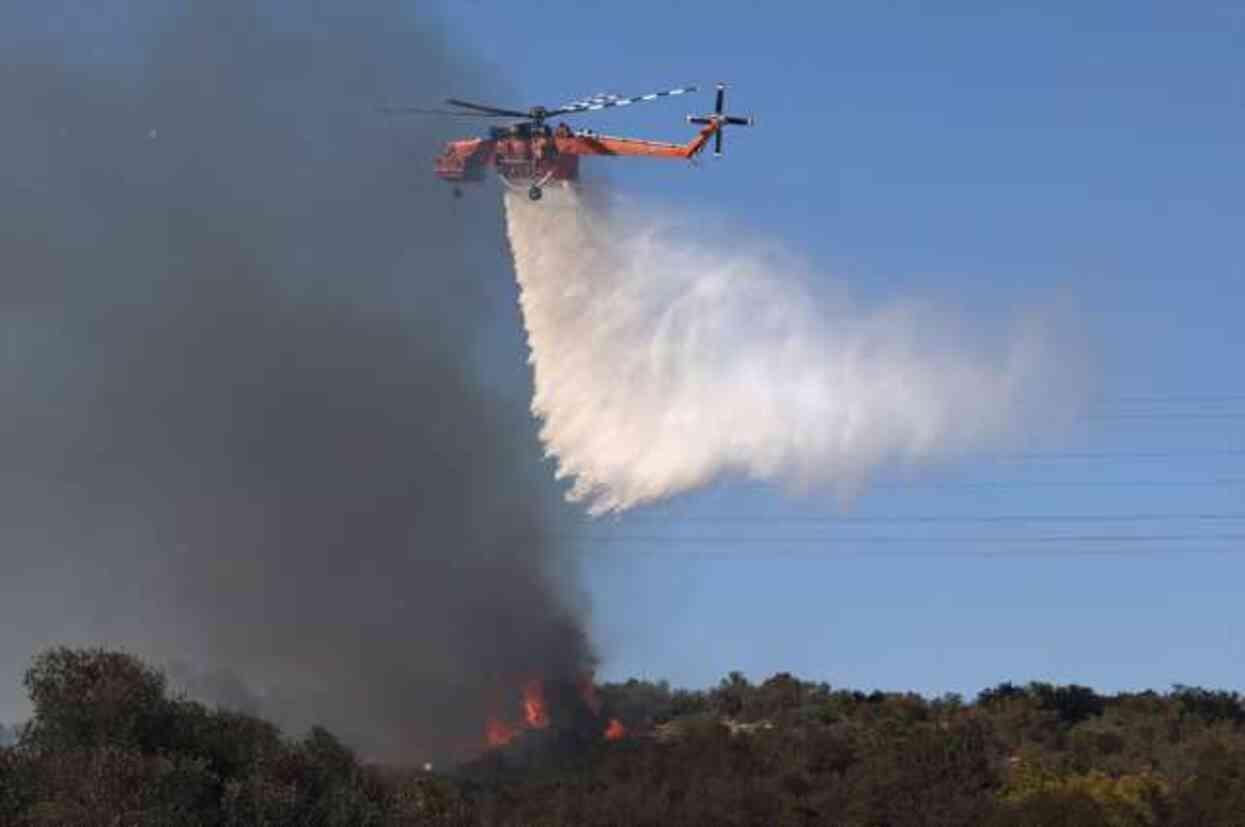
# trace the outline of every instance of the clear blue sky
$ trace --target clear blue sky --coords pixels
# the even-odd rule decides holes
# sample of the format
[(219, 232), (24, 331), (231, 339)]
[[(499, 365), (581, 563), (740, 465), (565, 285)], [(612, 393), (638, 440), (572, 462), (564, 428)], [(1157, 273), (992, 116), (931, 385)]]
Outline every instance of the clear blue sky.
[[(1003, 679), (1077, 681), (1108, 690), (1190, 683), (1239, 688), (1245, 683), (1245, 628), (1240, 605), (1245, 574), (1245, 263), (1245, 5), (1238, 3), (1147, 4), (845, 3), (454, 2), (448, 15), (465, 43), (502, 65), (522, 104), (553, 104), (598, 91), (637, 93), (684, 83), (730, 82), (729, 109), (758, 116), (758, 128), (730, 133), (725, 160), (707, 159), (701, 169), (602, 161), (612, 182), (629, 193), (737, 222), (787, 242), (870, 303), (913, 293), (935, 297), (986, 323), (1057, 295), (1079, 307), (1091, 345), (1098, 407), (1070, 439), (1026, 458), (997, 457), (873, 487), (846, 516), (821, 501), (796, 499), (756, 486), (726, 485), (595, 528), (584, 568), (606, 677), (665, 677), (680, 685), (706, 685), (734, 668), (760, 679), (780, 669), (850, 687), (972, 692)], [(710, 107), (707, 94), (584, 120), (599, 131), (682, 139), (686, 111)], [(1141, 539), (1021, 542), (1053, 536), (1129, 536)], [(1059, 517), (1029, 522), (995, 521), (1010, 516)], [(864, 535), (912, 541), (861, 542)]]

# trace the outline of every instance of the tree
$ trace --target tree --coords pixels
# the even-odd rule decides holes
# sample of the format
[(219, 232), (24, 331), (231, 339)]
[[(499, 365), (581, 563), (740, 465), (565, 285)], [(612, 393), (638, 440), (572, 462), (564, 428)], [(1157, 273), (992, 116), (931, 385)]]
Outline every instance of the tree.
[(1027, 698), (1028, 694), (1024, 688), (1017, 686), (1010, 682), (1002, 682), (994, 687), (980, 691), (977, 697), (978, 706), (989, 707), (1010, 700)]
[(165, 696), (165, 678), (161, 673), (145, 665), (132, 655), (95, 648), (78, 650), (58, 647), (38, 655), (25, 674), (23, 682), (34, 705), (34, 715), (23, 735), (23, 744), (40, 750), (64, 750), (112, 747), (150, 753), (162, 747), (170, 729), (171, 708)]
[(742, 712), (751, 687), (746, 677), (740, 671), (733, 671), (720, 681), (719, 686), (712, 692), (712, 702), (718, 713), (728, 717), (735, 717)]
[(1212, 691), (1197, 687), (1190, 687), (1177, 684), (1173, 689), (1173, 695), (1179, 702), (1183, 713), (1196, 717), (1208, 725), (1223, 721), (1237, 725), (1245, 723), (1245, 706), (1240, 695), (1234, 692)]
[(844, 782), (849, 784), (848, 823), (902, 825), (936, 825), (948, 827), (983, 823), (995, 808), (993, 792), (1001, 785), (997, 759), (998, 747), (986, 722), (968, 719), (945, 728), (931, 723), (916, 724), (906, 732), (889, 727), (875, 739), (872, 750), (851, 768)]
[(1034, 682), (1029, 686), (1029, 694), (1037, 699), (1041, 708), (1055, 712), (1062, 723), (1072, 725), (1102, 714), (1105, 708), (1105, 700), (1090, 688), (1073, 684), (1066, 686), (1054, 686), (1048, 683)]
[(1238, 825), (1245, 810), (1245, 745), (1238, 740), (1232, 743), (1216, 738), (1202, 747), (1197, 757), (1196, 773), (1180, 790), (1173, 803), (1172, 827), (1200, 827), (1204, 825)]
[(20, 815), (25, 812), (34, 800), (34, 769), (27, 755), (17, 749), (9, 747), (0, 747), (0, 824), (9, 824), (16, 823)]

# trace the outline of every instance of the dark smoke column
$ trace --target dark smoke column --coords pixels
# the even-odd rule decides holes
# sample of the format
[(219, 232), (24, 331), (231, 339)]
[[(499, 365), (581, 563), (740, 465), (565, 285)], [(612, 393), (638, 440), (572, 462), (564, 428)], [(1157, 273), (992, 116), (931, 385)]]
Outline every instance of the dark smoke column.
[(497, 683), (515, 674), (577, 676), (592, 660), (577, 610), (566, 597), (558, 499), (539, 457), (498, 202), (484, 193), (455, 205), (428, 172), (446, 125), (388, 122), (374, 113), (379, 102), (502, 92), (427, 20), (411, 20), (405, 3), (371, 3), (365, 15), (346, 2), (315, 5), (200, 0), (175, 6), (135, 3), (124, 31), (68, 36), (41, 30), (49, 11), (30, 1), (3, 15), (11, 26), (0, 90), (11, 111), (0, 166), (0, 303), (7, 357), (0, 361), (0, 538), (5, 556), (0, 630), (0, 720), (18, 715), (19, 672), (36, 648), (53, 642), (127, 645), (160, 661), (180, 663), (196, 688), (299, 728), (319, 720), (373, 755), (421, 762), (479, 743)]

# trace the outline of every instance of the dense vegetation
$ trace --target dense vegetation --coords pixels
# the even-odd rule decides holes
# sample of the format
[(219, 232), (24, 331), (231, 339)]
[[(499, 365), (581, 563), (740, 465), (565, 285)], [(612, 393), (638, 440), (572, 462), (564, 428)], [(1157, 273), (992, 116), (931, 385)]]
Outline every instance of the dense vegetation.
[(955, 696), (931, 700), (915, 695), (842, 691), (779, 674), (756, 686), (734, 672), (709, 692), (671, 691), (667, 685), (635, 681), (598, 688), (604, 708), (627, 723), (633, 736), (617, 741), (533, 733), (446, 776), (365, 765), (330, 733), (318, 728), (293, 741), (262, 720), (169, 695), (163, 675), (125, 653), (60, 648), (39, 655), (24, 677), (35, 711), (12, 746), (0, 747), (0, 824), (369, 825), (622, 825), (1112, 825), (1245, 825), (1245, 705), (1237, 694), (1190, 688), (1106, 696), (1080, 686), (1001, 684), (968, 703)]

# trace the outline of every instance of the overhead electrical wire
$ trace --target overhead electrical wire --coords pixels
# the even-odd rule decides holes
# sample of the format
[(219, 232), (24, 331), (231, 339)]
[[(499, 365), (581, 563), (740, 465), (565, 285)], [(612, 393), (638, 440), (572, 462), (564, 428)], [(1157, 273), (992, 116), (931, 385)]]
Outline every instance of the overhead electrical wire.
[[(962, 524), (981, 523), (985, 524), (1004, 523), (1051, 523), (1174, 522), (1181, 521), (1214, 522), (1245, 521), (1245, 512), (1222, 512), (1218, 513), (1154, 514), (1046, 514), (1024, 515), (1017, 514), (980, 516), (974, 515), (900, 515), (862, 516), (752, 514), (679, 515), (678, 522), (751, 523), (826, 523), (849, 524), (925, 524), (948, 523)], [(654, 522), (653, 517), (668, 517), (669, 515), (634, 514), (622, 519), (626, 522)]]
[(927, 558), (948, 557), (969, 557), (993, 560), (1022, 559), (1117, 557), (1162, 557), (1232, 555), (1245, 554), (1245, 545), (1200, 546), (1175, 548), (1158, 546), (1110, 547), (1080, 546), (1074, 549), (1053, 547), (1014, 547), (1000, 546), (985, 548), (877, 548), (873, 547), (813, 548), (775, 544), (761, 553), (753, 549), (729, 549), (718, 546), (707, 549), (676, 551), (669, 549), (638, 548), (622, 550), (601, 546), (587, 546), (582, 553), (594, 557), (636, 557), (659, 556), (665, 559), (731, 559), (748, 560), (763, 556), (767, 559), (777, 557), (830, 558), (864, 557), (873, 558), (913, 557)]
[(1240, 394), (1232, 393), (1206, 393), (1202, 394), (1194, 393), (1192, 394), (1179, 394), (1127, 395), (1115, 397), (1104, 401), (1114, 404), (1145, 403), (1191, 402), (1197, 403), (1245, 402), (1245, 393)]
[(1093, 543), (1131, 543), (1208, 541), (1213, 542), (1245, 542), (1245, 533), (1222, 533), (1218, 534), (1183, 534), (1149, 535), (1144, 534), (1060, 535), (982, 537), (966, 536), (892, 536), (872, 535), (858, 536), (844, 535), (839, 537), (829, 536), (693, 536), (672, 534), (668, 535), (593, 535), (583, 539), (598, 543), (667, 543), (672, 545), (685, 544), (752, 544), (765, 543), (799, 545), (844, 543), (877, 545), (896, 544), (926, 544), (935, 542), (1021, 544)]
[[(1245, 511), (1223, 510), (1153, 513), (1108, 513), (1100, 510), (1082, 513), (1060, 513), (980, 515), (921, 514), (851, 515), (753, 513), (681, 514), (642, 511), (584, 522), (590, 530), (573, 536), (589, 555), (636, 555), (665, 554), (676, 557), (755, 558), (761, 545), (765, 556), (836, 557), (867, 556), (960, 556), (982, 558), (1214, 555), (1245, 553), (1245, 532), (1212, 530), (1245, 522)], [(1245, 458), (1245, 443), (1240, 447), (1140, 450), (1019, 451), (985, 460), (989, 464), (1085, 461), (1096, 463), (1095, 471), (1118, 472), (1120, 463), (1198, 459), (1230, 461), (1180, 466), (1179, 472), (1220, 472), (1214, 478), (1074, 479), (1015, 479), (983, 480), (941, 479), (878, 481), (869, 487), (876, 489), (915, 489), (1099, 488), (1104, 489), (1232, 488), (1245, 485), (1245, 476), (1234, 476), (1235, 459)], [(1209, 394), (1121, 396), (1083, 416), (1089, 420), (1168, 424), (1182, 421), (1199, 424), (1245, 420), (1245, 394)], [(1041, 534), (956, 535), (851, 534), (850, 526), (942, 526), (1041, 525)], [(731, 525), (738, 535), (680, 533), (673, 528), (708, 524)], [(1135, 532), (1084, 533), (1075, 531), (1093, 524), (1122, 526), (1133, 523), (1149, 528)], [(782, 535), (782, 526), (818, 526), (818, 533)], [(1208, 531), (1186, 530), (1202, 524)]]

